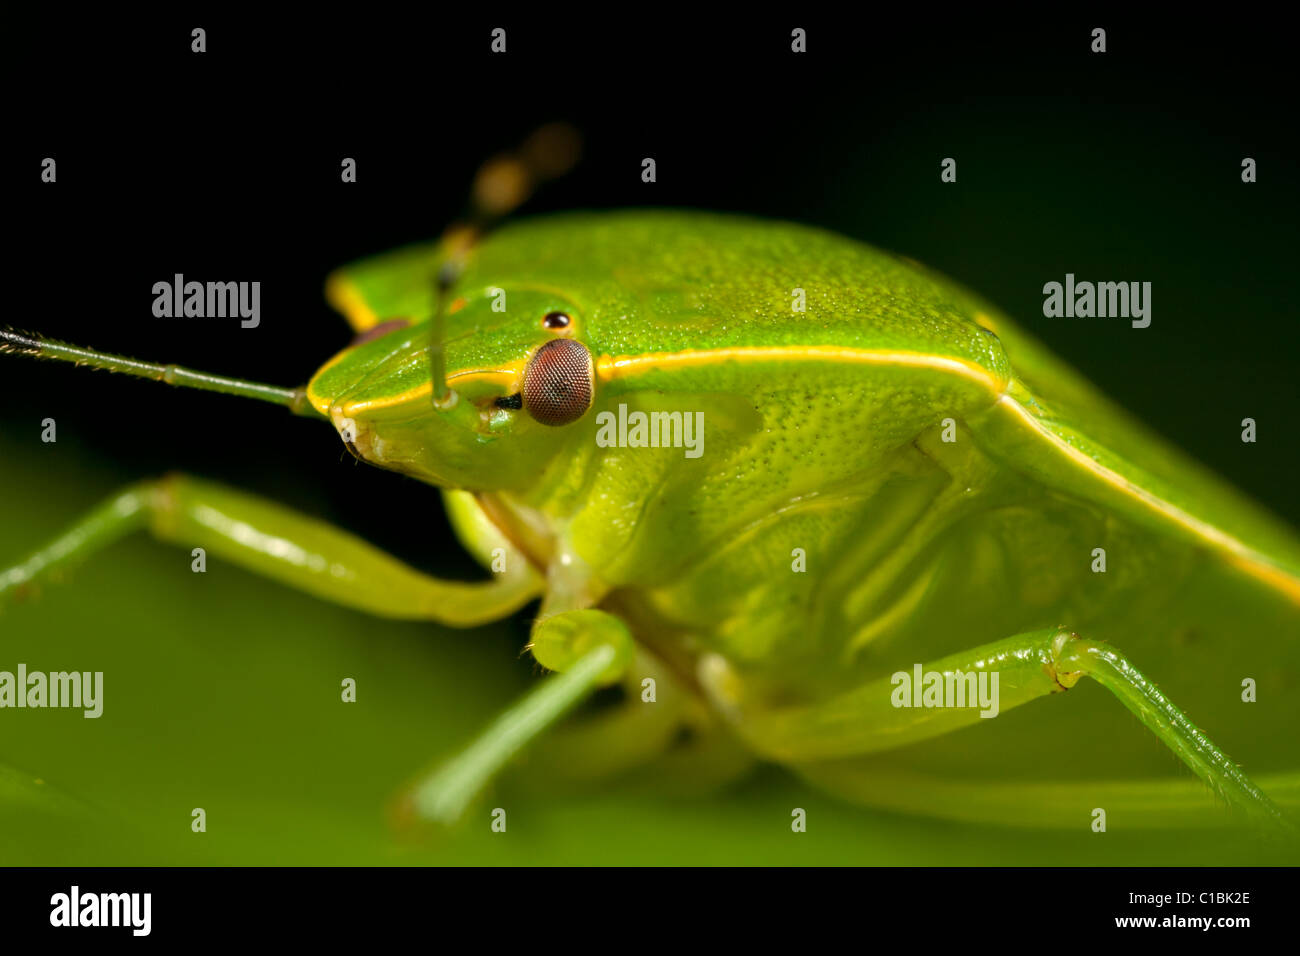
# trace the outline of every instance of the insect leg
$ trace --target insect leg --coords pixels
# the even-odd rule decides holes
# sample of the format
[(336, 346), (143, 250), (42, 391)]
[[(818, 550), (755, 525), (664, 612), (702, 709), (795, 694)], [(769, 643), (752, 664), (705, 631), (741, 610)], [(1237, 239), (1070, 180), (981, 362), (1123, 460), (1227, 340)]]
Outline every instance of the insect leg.
[[(759, 752), (789, 764), (859, 755), (891, 749), (955, 730), (1034, 699), (1071, 688), (1086, 675), (1107, 688), (1223, 800), (1246, 813), (1282, 822), (1286, 819), (1268, 797), (1146, 677), (1111, 645), (1082, 639), (1067, 629), (1055, 628), (1019, 635), (919, 666), (919, 672), (940, 675), (926, 684), (939, 694), (949, 687), (965, 696), (995, 687), (989, 707), (964, 705), (941, 698), (932, 706), (920, 700), (924, 690), (905, 672), (879, 679), (822, 704), (747, 712), (743, 699), (728, 699), (726, 674), (709, 682), (721, 706), (732, 708), (738, 730)], [(908, 700), (899, 693), (908, 684)]]
[[(638, 647), (635, 656), (619, 683), (621, 700), (589, 716), (569, 721), (537, 742), (530, 753), (530, 762), (547, 768), (545, 785), (570, 784), (601, 779), (644, 764), (667, 750), (682, 727), (697, 716), (689, 705), (697, 703), (663, 666)], [(647, 677), (654, 682), (653, 704), (642, 700), (643, 682)]]
[[(1104, 808), (1111, 822), (1135, 829), (1188, 829), (1223, 826), (1230, 821), (1222, 804), (1215, 802), (1200, 781), (1187, 777), (1177, 778), (1067, 781), (952, 779), (885, 766), (877, 761), (845, 760), (799, 766), (799, 772), (814, 783), (855, 802), (880, 809), (978, 823), (1034, 828), (1073, 828), (1090, 819), (1093, 808)], [(1281, 807), (1291, 812), (1300, 807), (1300, 773), (1260, 775), (1256, 782)]]
[(384, 617), (438, 621), (448, 625), (469, 627), (507, 616), (542, 592), (542, 577), (521, 557), (508, 563), (509, 571), (482, 583), (442, 581), (417, 571), (353, 535), (272, 502), (191, 477), (176, 475), (130, 486), (90, 512), (64, 534), (17, 565), (0, 571), (0, 606), (50, 574), (102, 548), (129, 532), (145, 528), (164, 541), (202, 548), (244, 568), (329, 601)]
[(564, 722), (530, 747), (530, 765), (545, 772), (531, 774), (519, 784), (549, 792), (589, 788), (594, 781), (609, 781), (617, 776), (620, 785), (629, 785), (641, 792), (652, 790), (677, 794), (711, 792), (754, 766), (754, 756), (703, 699), (649, 652), (639, 647), (621, 682), (622, 701)]
[(407, 799), (417, 817), (448, 825), (454, 823), (485, 784), (532, 739), (553, 724), (597, 688), (618, 681), (634, 656), (634, 645), (628, 629), (618, 618), (599, 610), (581, 608), (541, 618), (535, 623), (530, 647), (540, 664), (560, 672), (542, 681), (496, 719), (475, 741), (414, 787)]

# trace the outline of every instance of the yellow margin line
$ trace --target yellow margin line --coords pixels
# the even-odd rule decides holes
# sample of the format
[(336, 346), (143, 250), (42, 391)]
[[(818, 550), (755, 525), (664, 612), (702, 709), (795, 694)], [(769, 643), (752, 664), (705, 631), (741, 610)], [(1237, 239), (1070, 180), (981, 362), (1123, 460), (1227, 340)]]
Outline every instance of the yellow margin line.
[[(998, 395), (1007, 387), (1007, 382), (976, 363), (956, 358), (902, 350), (873, 350), (836, 346), (761, 346), (694, 350), (672, 353), (647, 353), (635, 356), (599, 356), (594, 365), (599, 381), (608, 382), (666, 368), (694, 367), (750, 360), (771, 361), (820, 361), (892, 367), (925, 368), (958, 375)], [(449, 374), (448, 381), (464, 377), (495, 380), (509, 387), (521, 378), (525, 363), (521, 362), (503, 369), (468, 369)], [(348, 410), (372, 409), (406, 403), (431, 394), (432, 384), (425, 382), (416, 387), (395, 395), (358, 403), (348, 403)], [(319, 408), (326, 408), (330, 403), (309, 390), (309, 400)], [(318, 372), (317, 376), (340, 360), (350, 350), (345, 350), (329, 360)]]
[(353, 282), (340, 273), (332, 273), (326, 278), (325, 291), (326, 299), (330, 306), (343, 315), (355, 332), (364, 332), (377, 324), (379, 319)]
[(603, 381), (610, 381), (670, 366), (689, 367), (747, 360), (777, 361), (786, 360), (799, 361), (810, 360), (894, 367), (926, 368), (956, 374), (1000, 394), (1007, 383), (976, 363), (961, 359), (905, 350), (875, 350), (838, 346), (742, 346), (671, 353), (649, 353), (633, 356), (601, 356), (596, 363), (597, 376)]
[(1072, 446), (1034, 417), (1024, 406), (1009, 395), (1002, 394), (998, 403), (1007, 408), (1028, 427), (1075, 464), (1081, 466), (1101, 480), (1220, 548), (1230, 561), (1247, 572), (1284, 592), (1300, 603), (1300, 581), (1270, 563), (1265, 556), (1233, 537), (1162, 499), (1095, 460), (1084, 452)]

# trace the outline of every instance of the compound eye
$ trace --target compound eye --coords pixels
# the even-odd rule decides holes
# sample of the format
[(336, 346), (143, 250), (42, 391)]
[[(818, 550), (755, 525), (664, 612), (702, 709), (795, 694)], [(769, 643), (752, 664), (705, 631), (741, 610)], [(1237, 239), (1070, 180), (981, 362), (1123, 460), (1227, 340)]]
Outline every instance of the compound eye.
[(594, 370), (591, 356), (585, 345), (570, 339), (554, 339), (541, 346), (534, 354), (526, 369), (522, 394), (523, 406), (534, 419), (543, 425), (556, 426), (568, 424), (582, 417), (593, 402)]

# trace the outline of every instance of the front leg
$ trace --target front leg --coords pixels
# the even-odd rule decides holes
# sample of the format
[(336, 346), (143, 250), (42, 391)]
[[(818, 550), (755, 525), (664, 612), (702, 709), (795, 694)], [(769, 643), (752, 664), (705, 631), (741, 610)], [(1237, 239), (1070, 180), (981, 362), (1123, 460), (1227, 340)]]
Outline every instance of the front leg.
[(384, 617), (435, 621), (452, 626), (471, 627), (507, 616), (542, 593), (542, 578), (517, 551), (507, 556), (507, 570), (482, 583), (443, 581), (417, 571), (362, 540), (321, 521), (221, 485), (179, 475), (130, 486), (90, 512), (64, 534), (17, 565), (0, 571), (0, 607), (53, 573), (101, 549), (132, 530), (147, 529), (162, 541), (200, 548), (249, 570), (331, 602)]

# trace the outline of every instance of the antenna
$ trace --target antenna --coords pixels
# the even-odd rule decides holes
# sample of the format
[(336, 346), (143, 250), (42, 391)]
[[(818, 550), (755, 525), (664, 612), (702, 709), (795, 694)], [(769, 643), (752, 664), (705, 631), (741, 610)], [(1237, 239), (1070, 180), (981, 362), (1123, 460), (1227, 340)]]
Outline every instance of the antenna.
[(0, 354), (23, 354), (34, 358), (71, 362), (77, 365), (126, 374), (178, 386), (251, 398), (284, 406), (296, 414), (314, 416), (319, 413), (307, 402), (305, 387), (289, 388), (264, 384), (197, 371), (173, 364), (151, 363), (71, 345), (32, 333), (21, 332), (7, 326), (0, 326)]
[(463, 221), (454, 224), (445, 231), (440, 246), (444, 254), (434, 275), (435, 307), (431, 325), (432, 342), (429, 351), (433, 404), (440, 409), (452, 408), (458, 399), (446, 380), (445, 353), (445, 333), (446, 315), (451, 292), (464, 270), (470, 253), (487, 232), (530, 197), (539, 184), (567, 173), (577, 161), (581, 150), (581, 138), (576, 129), (565, 123), (550, 123), (535, 130), (516, 151), (499, 155), (484, 163), (477, 172), (472, 186), (469, 212)]

